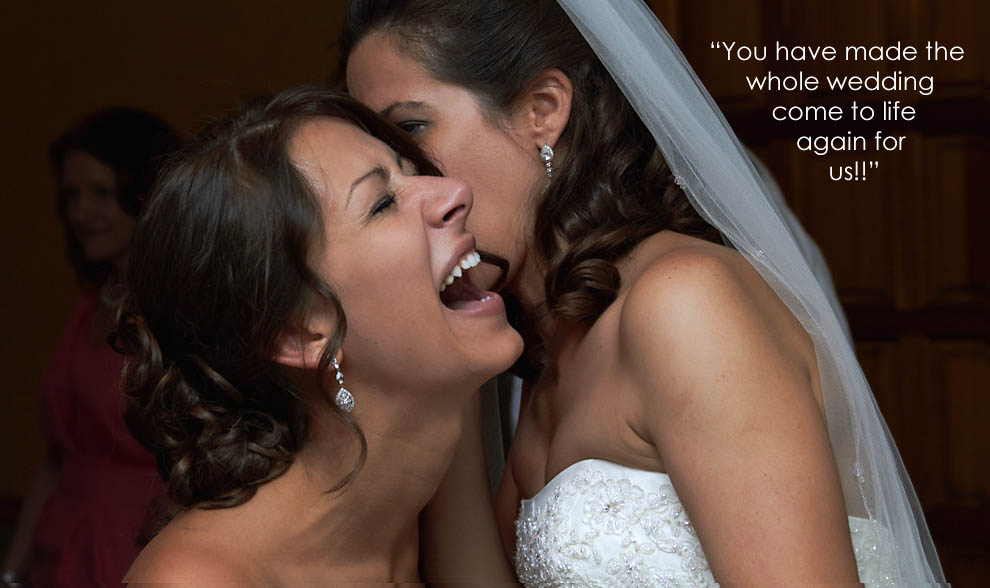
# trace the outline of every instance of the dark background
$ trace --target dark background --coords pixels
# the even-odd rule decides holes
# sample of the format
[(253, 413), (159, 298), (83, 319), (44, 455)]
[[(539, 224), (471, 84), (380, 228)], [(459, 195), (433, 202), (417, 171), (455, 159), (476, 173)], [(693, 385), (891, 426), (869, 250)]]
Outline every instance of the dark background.
[[(989, 576), (990, 501), (988, 332), (988, 267), (984, 235), (990, 216), (987, 203), (986, 8), (982, 0), (733, 0), (653, 0), (649, 1), (744, 140), (771, 167), (794, 210), (825, 253), (852, 327), (858, 354), (918, 491), (949, 580), (958, 586), (978, 586)], [(344, 0), (324, 0), (137, 3), (118, 0), (84, 3), (63, 0), (36, 5), (6, 3), (0, 10), (4, 116), (3, 157), (6, 182), (2, 220), (2, 358), (5, 389), (0, 400), (0, 552), (41, 449), (38, 433), (39, 383), (78, 289), (65, 258), (62, 230), (54, 213), (54, 187), (46, 157), (48, 143), (89, 111), (109, 105), (131, 105), (156, 111), (188, 135), (216, 114), (257, 93), (330, 78), (336, 59), (334, 44)], [(768, 70), (784, 75), (801, 69), (814, 76), (900, 72), (935, 76), (935, 92), (926, 98), (914, 92), (855, 93), (753, 93), (742, 77)], [(848, 104), (852, 99), (877, 106), (884, 98), (915, 106), (919, 116), (912, 122), (866, 124), (773, 122), (768, 108), (778, 104)], [(912, 62), (845, 62), (773, 63), (774, 42), (814, 45), (886, 45), (899, 41), (919, 48), (920, 58)], [(848, 129), (871, 138), (875, 130), (907, 137), (902, 151), (815, 156), (794, 147), (797, 136), (844, 134)], [(768, 61), (726, 62), (723, 51), (709, 48), (713, 40), (770, 46)], [(880, 162), (864, 182), (832, 182), (828, 176), (828, 165), (844, 165), (859, 159)], [(922, 49), (927, 41), (963, 46), (967, 56), (961, 62), (926, 62)]]

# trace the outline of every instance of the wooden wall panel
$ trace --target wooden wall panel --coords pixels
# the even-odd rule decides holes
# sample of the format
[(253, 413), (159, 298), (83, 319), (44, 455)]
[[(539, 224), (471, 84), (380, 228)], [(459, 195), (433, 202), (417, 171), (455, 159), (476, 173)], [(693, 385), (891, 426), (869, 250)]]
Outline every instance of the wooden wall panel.
[(980, 148), (980, 141), (974, 137), (935, 137), (924, 141), (924, 176), (925, 210), (920, 224), (928, 229), (921, 242), (924, 246), (923, 257), (926, 268), (924, 302), (942, 304), (960, 302), (972, 302), (986, 296), (985, 284), (980, 284), (974, 272), (977, 266), (973, 256), (976, 252), (969, 244), (982, 237), (968, 234), (971, 197), (967, 195), (967, 183), (972, 176), (967, 168), (975, 161), (969, 155)]
[(897, 440), (905, 466), (911, 477), (923, 509), (947, 504), (947, 485), (949, 466), (947, 458), (948, 440), (945, 393), (937, 374), (932, 340), (923, 336), (910, 335), (901, 338), (897, 345), (897, 368), (899, 376), (894, 393), (898, 396), (897, 417), (901, 423), (901, 434)]
[(963, 504), (977, 505), (990, 498), (990, 488), (986, 484), (990, 477), (990, 459), (971, 459), (972, 448), (990, 449), (990, 428), (985, 420), (990, 418), (990, 394), (987, 389), (990, 379), (990, 351), (985, 341), (951, 341), (937, 343), (935, 347), (936, 361), (936, 385), (945, 392), (948, 439), (949, 476), (948, 480), (949, 490), (954, 501)]
[(888, 425), (910, 472), (926, 472), (924, 476), (913, 475), (918, 495), (926, 508), (940, 508), (946, 505), (980, 507), (990, 498), (990, 460), (973, 460), (973, 448), (990, 448), (990, 429), (980, 415), (990, 415), (990, 396), (986, 389), (990, 376), (990, 351), (984, 341), (931, 341), (924, 337), (905, 337), (898, 341), (876, 341), (856, 342), (857, 355)]
[(937, 41), (943, 45), (961, 45), (965, 51), (965, 57), (960, 61), (943, 61), (933, 62), (929, 67), (936, 77), (937, 91), (942, 96), (960, 93), (967, 93), (973, 88), (979, 88), (985, 85), (987, 48), (985, 39), (988, 10), (986, 2), (975, 0), (929, 0), (921, 25), (926, 40)]
[(940, 341), (933, 345), (934, 376), (931, 385), (944, 394), (947, 439), (944, 455), (946, 461), (944, 502), (938, 505), (924, 504), (933, 534), (940, 548), (940, 555), (947, 578), (957, 587), (985, 585), (990, 574), (990, 462), (984, 455), (990, 444), (990, 429), (987, 425), (987, 417), (990, 413), (990, 394), (986, 391), (990, 378), (990, 354), (986, 341)]

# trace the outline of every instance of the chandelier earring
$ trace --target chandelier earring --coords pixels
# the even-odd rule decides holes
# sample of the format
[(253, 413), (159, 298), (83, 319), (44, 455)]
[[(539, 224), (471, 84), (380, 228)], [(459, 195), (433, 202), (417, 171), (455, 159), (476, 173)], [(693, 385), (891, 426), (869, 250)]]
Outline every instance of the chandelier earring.
[(552, 161), (554, 157), (554, 151), (548, 144), (544, 144), (540, 152), (540, 157), (546, 166), (547, 178), (547, 185), (551, 184), (552, 176)]
[(335, 377), (339, 388), (335, 396), (335, 402), (339, 409), (345, 413), (350, 413), (354, 407), (354, 400), (353, 396), (344, 386), (342, 373), (337, 358), (332, 358), (332, 365), (336, 373)]

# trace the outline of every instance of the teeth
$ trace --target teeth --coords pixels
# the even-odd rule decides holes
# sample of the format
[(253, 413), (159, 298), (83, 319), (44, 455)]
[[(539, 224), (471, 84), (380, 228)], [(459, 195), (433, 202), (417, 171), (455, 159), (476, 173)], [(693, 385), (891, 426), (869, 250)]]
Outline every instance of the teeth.
[(465, 270), (472, 268), (479, 264), (481, 260), (480, 256), (477, 252), (473, 252), (466, 255), (460, 262), (458, 266)]
[(451, 272), (444, 280), (440, 288), (440, 292), (443, 292), (454, 280), (463, 276), (464, 271), (472, 268), (478, 265), (481, 261), (480, 255), (476, 252), (471, 252), (466, 255), (456, 264)]

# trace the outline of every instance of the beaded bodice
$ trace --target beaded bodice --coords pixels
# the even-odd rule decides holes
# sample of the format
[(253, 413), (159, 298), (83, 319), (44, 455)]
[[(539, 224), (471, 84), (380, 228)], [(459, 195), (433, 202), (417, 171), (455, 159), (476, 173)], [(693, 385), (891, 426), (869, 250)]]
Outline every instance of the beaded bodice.
[[(519, 579), (526, 587), (691, 587), (716, 585), (703, 550), (667, 474), (639, 470), (599, 459), (587, 459), (566, 468), (531, 499), (523, 499), (516, 525), (517, 546), (516, 568)], [(861, 579), (871, 586), (894, 586), (884, 571), (885, 556), (876, 526), (866, 520), (850, 517), (850, 526)]]

